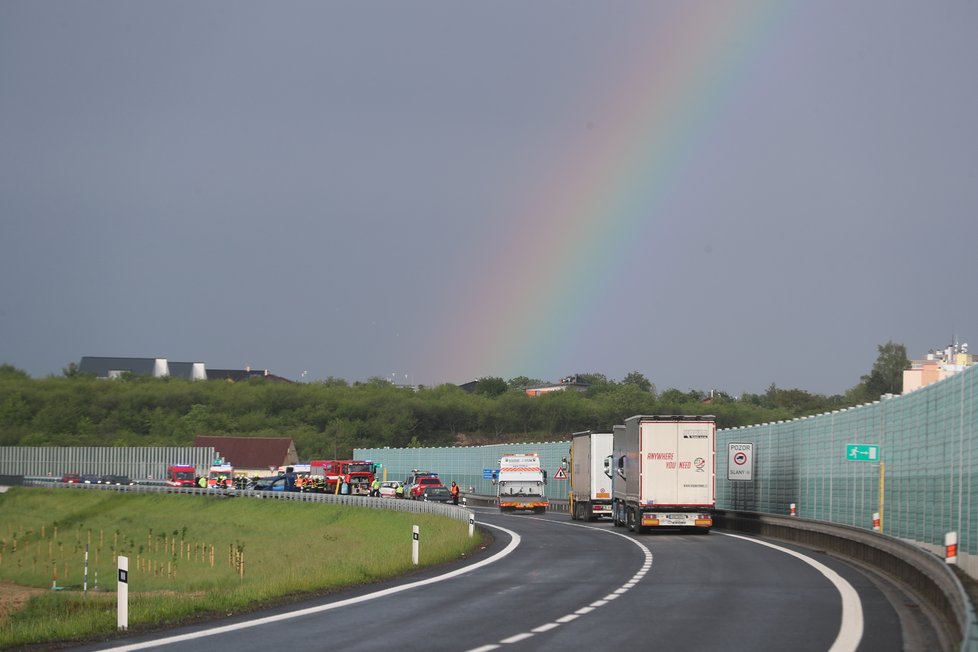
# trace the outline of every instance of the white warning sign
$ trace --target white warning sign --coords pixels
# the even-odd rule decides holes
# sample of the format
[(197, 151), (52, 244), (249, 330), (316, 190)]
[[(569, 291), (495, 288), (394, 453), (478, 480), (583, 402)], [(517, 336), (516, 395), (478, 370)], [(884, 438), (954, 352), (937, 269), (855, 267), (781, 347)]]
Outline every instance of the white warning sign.
[(728, 444), (728, 480), (735, 481), (751, 481), (753, 477), (753, 443), (736, 443), (732, 442)]

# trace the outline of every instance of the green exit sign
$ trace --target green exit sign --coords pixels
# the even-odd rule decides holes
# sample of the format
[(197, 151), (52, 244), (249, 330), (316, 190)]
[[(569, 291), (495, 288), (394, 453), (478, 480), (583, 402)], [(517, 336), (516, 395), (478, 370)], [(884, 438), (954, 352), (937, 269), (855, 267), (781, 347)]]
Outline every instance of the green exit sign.
[(860, 461), (879, 462), (879, 445), (857, 444), (847, 444), (846, 449), (846, 459), (850, 461)]

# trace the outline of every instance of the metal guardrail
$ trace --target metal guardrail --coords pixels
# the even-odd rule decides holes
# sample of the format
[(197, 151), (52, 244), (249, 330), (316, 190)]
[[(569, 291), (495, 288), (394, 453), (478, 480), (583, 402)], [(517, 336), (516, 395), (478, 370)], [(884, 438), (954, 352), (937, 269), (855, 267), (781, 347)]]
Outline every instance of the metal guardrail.
[(175, 493), (195, 495), (215, 499), (250, 498), (296, 502), (310, 502), (382, 509), (405, 512), (435, 514), (468, 523), (473, 512), (463, 506), (414, 500), (377, 497), (312, 493), (201, 488), (182, 488), (154, 485), (139, 484), (133, 485), (113, 485), (62, 483), (31, 479), (25, 479), (23, 485), (28, 486), (81, 490), (135, 493)]
[(730, 530), (774, 538), (828, 551), (871, 567), (909, 587), (916, 596), (927, 604), (939, 619), (947, 641), (959, 641), (960, 652), (978, 652), (978, 622), (974, 606), (959, 579), (945, 562), (935, 555), (913, 544), (873, 531), (826, 522), (748, 512), (716, 510), (716, 528)]

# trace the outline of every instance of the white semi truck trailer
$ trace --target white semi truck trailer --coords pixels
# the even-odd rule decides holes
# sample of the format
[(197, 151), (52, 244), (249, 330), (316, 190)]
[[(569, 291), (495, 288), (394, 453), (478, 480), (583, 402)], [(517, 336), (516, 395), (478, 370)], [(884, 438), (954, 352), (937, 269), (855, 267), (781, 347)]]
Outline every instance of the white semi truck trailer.
[(589, 430), (572, 434), (568, 463), (570, 472), (569, 511), (572, 519), (591, 521), (604, 516), (610, 517), (612, 513), (612, 469), (611, 465), (613, 436), (611, 432), (593, 432)]
[(715, 448), (716, 426), (714, 416), (654, 416), (638, 415), (626, 419), (623, 427), (614, 428), (612, 460), (614, 478), (612, 508), (612, 516), (615, 526), (625, 526), (637, 532), (647, 528), (674, 527), (693, 529), (706, 533), (712, 527), (715, 504)]

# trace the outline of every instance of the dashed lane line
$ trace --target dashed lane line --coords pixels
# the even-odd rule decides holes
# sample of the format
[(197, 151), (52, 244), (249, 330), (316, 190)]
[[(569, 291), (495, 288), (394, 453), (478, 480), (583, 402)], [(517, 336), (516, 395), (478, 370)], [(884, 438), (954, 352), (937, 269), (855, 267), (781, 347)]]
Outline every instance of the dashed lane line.
[[(838, 634), (828, 652), (856, 652), (863, 634), (863, 615), (861, 602), (855, 589), (843, 578), (830, 568), (809, 557), (787, 548), (756, 539), (728, 533), (718, 533), (772, 548), (795, 557), (815, 568), (833, 584), (840, 594), (842, 603), (842, 617)], [(573, 527), (585, 527), (625, 538), (641, 548), (645, 556), (645, 561), (639, 571), (627, 582), (606, 597), (546, 624), (538, 626), (527, 632), (520, 633), (501, 640), (496, 644), (490, 644), (469, 650), (466, 652), (488, 652), (504, 645), (526, 640), (536, 634), (548, 632), (563, 624), (569, 623), (621, 596), (638, 583), (652, 567), (653, 555), (645, 545), (634, 539), (616, 531), (593, 528), (584, 525), (548, 520), (548, 522)]]
[(636, 585), (648, 572), (652, 568), (653, 558), (652, 551), (642, 543), (626, 535), (610, 530), (600, 529), (574, 523), (563, 522), (546, 519), (539, 519), (552, 523), (565, 526), (586, 528), (598, 532), (619, 536), (634, 544), (642, 550), (644, 557), (644, 561), (640, 569), (625, 583), (608, 595), (555, 620), (536, 627), (528, 631), (509, 636), (495, 644), (490, 644), (471, 649), (466, 652), (487, 652), (498, 649), (502, 646), (526, 640), (537, 634), (548, 632), (562, 625), (573, 621), (618, 598)]

